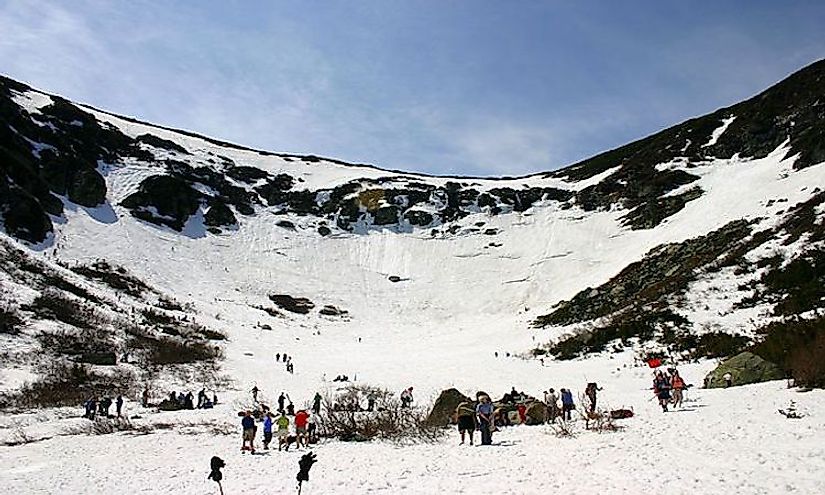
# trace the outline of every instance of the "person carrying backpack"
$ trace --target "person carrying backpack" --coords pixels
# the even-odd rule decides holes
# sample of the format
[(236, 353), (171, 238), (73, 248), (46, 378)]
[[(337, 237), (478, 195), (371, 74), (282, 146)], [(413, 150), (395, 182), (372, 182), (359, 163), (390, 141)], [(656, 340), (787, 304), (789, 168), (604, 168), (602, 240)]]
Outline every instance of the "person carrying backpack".
[(671, 379), (672, 397), (671, 401), (674, 407), (679, 407), (682, 405), (683, 397), (683, 391), (686, 387), (684, 380), (682, 379), (677, 370), (673, 370), (673, 375)]
[(653, 389), (654, 393), (658, 399), (659, 403), (662, 408), (663, 412), (668, 412), (668, 404), (671, 398), (670, 389), (671, 391), (670, 379), (660, 370), (656, 372), (653, 384)]
[(585, 390), (585, 394), (588, 399), (590, 403), (589, 405), (589, 409), (591, 413), (595, 412), (596, 406), (597, 396), (596, 392), (600, 389), (595, 382), (589, 382)]
[(461, 439), (460, 445), (463, 445), (465, 440), (465, 434), (469, 434), (469, 444), (474, 445), (474, 433), (476, 426), (475, 419), (475, 410), (470, 402), (464, 401), (458, 405), (455, 411), (455, 416)]
[(565, 388), (560, 389), (562, 404), (562, 418), (568, 420), (568, 421), (572, 419), (572, 410), (575, 409), (575, 406), (572, 394), (570, 390)]

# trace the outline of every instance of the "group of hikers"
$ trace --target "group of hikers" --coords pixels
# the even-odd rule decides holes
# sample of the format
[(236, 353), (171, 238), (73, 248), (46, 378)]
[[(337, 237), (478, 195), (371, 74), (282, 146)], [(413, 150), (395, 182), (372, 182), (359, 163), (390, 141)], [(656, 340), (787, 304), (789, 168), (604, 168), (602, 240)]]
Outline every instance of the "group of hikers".
[(180, 409), (212, 409), (218, 402), (217, 394), (213, 393), (211, 399), (208, 395), (205, 389), (201, 389), (198, 394), (197, 399), (197, 403), (194, 402), (194, 396), (191, 391), (190, 391), (185, 394), (182, 392), (170, 392), (168, 399), (169, 402), (177, 404)]
[(295, 373), (294, 372), (294, 366), (292, 362), (292, 357), (287, 355), (286, 353), (280, 354), (282, 353), (276, 353), (275, 360), (277, 362), (283, 362), (285, 366), (286, 371), (291, 374)]
[(668, 405), (672, 404), (674, 408), (682, 406), (684, 391), (689, 387), (679, 374), (678, 370), (674, 368), (668, 368), (667, 371), (655, 370), (652, 390), (661, 407), (664, 412), (668, 412)]
[(252, 390), (253, 400), (257, 403), (258, 408), (241, 413), (242, 439), (242, 451), (255, 452), (254, 442), (257, 430), (257, 422), (263, 423), (263, 450), (268, 450), (273, 437), (277, 438), (279, 451), (284, 450), (288, 451), (290, 446), (294, 443), (299, 448), (317, 442), (316, 425), (312, 416), (320, 413), (322, 399), (320, 394), (316, 393), (312, 400), (312, 415), (305, 409), (296, 410), (293, 403), (286, 392), (281, 392), (277, 400), (278, 404), (277, 415), (266, 405), (258, 402), (259, 387), (254, 386)]
[(110, 414), (110, 408), (114, 403), (116, 407), (116, 417), (119, 418), (122, 416), (122, 411), (124, 400), (122, 395), (118, 395), (114, 401), (110, 397), (106, 396), (101, 398), (95, 397), (91, 397), (85, 401), (83, 405), (85, 410), (84, 416), (82, 417), (92, 420), (99, 416), (107, 418), (111, 417)]
[[(481, 445), (492, 445), (492, 434), (497, 428), (512, 425), (514, 421), (524, 424), (529, 424), (536, 419), (528, 417), (528, 403), (535, 401), (523, 392), (518, 392), (514, 386), (511, 391), (505, 394), (497, 407), (493, 402), (489, 395), (484, 392), (477, 392), (475, 405), (471, 402), (466, 400), (459, 403), (454, 412), (453, 418), (461, 437), (461, 445), (468, 436), (470, 445), (474, 445), (474, 434), (477, 429), (481, 435)], [(557, 394), (553, 387), (544, 392), (544, 417), (536, 422), (555, 422), (558, 417), (564, 420), (571, 420), (575, 404), (572, 393), (569, 389), (563, 388)], [(587, 407), (590, 412), (596, 411), (596, 392), (602, 389), (595, 383), (589, 383), (585, 390), (585, 395), (588, 399), (589, 403)], [(510, 419), (510, 411), (514, 411), (514, 419)]]

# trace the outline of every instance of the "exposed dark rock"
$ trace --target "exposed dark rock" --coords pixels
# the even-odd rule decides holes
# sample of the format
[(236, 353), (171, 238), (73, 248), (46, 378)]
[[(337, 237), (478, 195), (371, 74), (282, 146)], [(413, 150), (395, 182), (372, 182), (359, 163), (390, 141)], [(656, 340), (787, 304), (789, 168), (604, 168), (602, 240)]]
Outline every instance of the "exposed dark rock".
[[(263, 179), (269, 178), (269, 174), (265, 171), (255, 167), (247, 166), (234, 166), (226, 169), (225, 172), (227, 176), (244, 183), (251, 184)], [(288, 190), (292, 184), (292, 178), (285, 174), (281, 174), (272, 180), (275, 182), (277, 188), (281, 190)], [(289, 185), (284, 188), (282, 182), (284, 177), (288, 179)], [(277, 177), (282, 177), (281, 180)]]
[(423, 227), (432, 224), (433, 220), (433, 216), (429, 213), (424, 211), (418, 210), (409, 210), (404, 214), (404, 218), (412, 225)]
[(237, 219), (229, 206), (220, 198), (211, 198), (208, 202), (208, 209), (204, 216), (204, 224), (211, 227), (217, 227), (232, 226), (237, 224)]
[(284, 228), (290, 230), (295, 230), (295, 225), (293, 222), (286, 220), (281, 220), (277, 222), (276, 221), (276, 225), (282, 228)]
[(394, 224), (398, 222), (398, 208), (395, 206), (385, 206), (376, 210), (374, 214), (374, 219), (373, 223), (376, 225), (387, 225)]
[(331, 230), (326, 226), (323, 226), (323, 225), (318, 227), (317, 232), (323, 237), (329, 236), (331, 234)]
[(335, 306), (331, 305), (326, 305), (318, 312), (322, 315), (340, 317), (348, 315), (348, 311), (340, 309)]
[(298, 297), (298, 298), (283, 294), (279, 294), (275, 295), (270, 295), (269, 298), (279, 307), (287, 311), (299, 314), (307, 314), (316, 306), (309, 299)]
[(137, 192), (122, 200), (121, 205), (131, 210), (132, 215), (148, 222), (160, 225), (165, 225), (179, 231), (183, 229), (185, 223), (191, 215), (195, 213), (200, 204), (201, 194), (190, 186), (186, 181), (174, 176), (164, 175), (148, 177), (142, 181)]
[(691, 201), (698, 198), (702, 195), (702, 190), (698, 187), (694, 187), (684, 193), (677, 195), (664, 197), (644, 203), (633, 210), (623, 217), (623, 223), (630, 226), (633, 230), (654, 228), (665, 219), (683, 209), (687, 202)]
[(174, 151), (183, 154), (190, 154), (188, 151), (178, 144), (151, 134), (142, 134), (135, 139), (138, 141), (147, 144), (156, 148), (164, 149), (168, 151)]

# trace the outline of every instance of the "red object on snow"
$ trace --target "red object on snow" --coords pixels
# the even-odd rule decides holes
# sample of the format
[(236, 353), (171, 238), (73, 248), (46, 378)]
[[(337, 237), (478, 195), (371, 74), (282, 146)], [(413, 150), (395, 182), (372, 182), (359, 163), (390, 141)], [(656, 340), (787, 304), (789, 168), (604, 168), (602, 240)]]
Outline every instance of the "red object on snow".
[(648, 364), (650, 368), (656, 368), (662, 365), (662, 363), (661, 359), (657, 358), (651, 358), (647, 360), (647, 364)]

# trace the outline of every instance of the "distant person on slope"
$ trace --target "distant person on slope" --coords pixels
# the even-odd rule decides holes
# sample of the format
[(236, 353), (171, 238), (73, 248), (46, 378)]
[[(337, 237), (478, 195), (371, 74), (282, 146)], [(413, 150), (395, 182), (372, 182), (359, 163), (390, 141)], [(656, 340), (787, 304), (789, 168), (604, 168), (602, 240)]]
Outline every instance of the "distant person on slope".
[(476, 407), (476, 415), (481, 433), (481, 445), (492, 445), (493, 414), (494, 410), (490, 397), (486, 395), (481, 395), (479, 404)]
[(313, 403), (312, 410), (313, 414), (317, 414), (316, 415), (320, 413), (322, 397), (321, 396), (317, 391), (313, 399)]
[(413, 394), (412, 396), (413, 387), (408, 387), (410, 388), (403, 390), (400, 396), (401, 404), (401, 408), (409, 408), (413, 401)]
[(278, 398), (278, 412), (282, 413), (284, 412), (284, 408), (285, 398), (284, 392), (281, 392), (281, 393)]
[(116, 399), (116, 413), (118, 418), (121, 418), (122, 414), (122, 409), (124, 401), (123, 397), (119, 394)]
[(258, 387), (256, 385), (252, 388), (251, 392), (253, 397), (253, 401), (257, 402), (257, 395), (259, 391)]
[(476, 426), (474, 416), (475, 418), (475, 410), (470, 402), (464, 401), (457, 406), (455, 413), (456, 420), (461, 439), (460, 445), (464, 444), (465, 438), (465, 433), (469, 435), (469, 444), (474, 445), (474, 433)]

